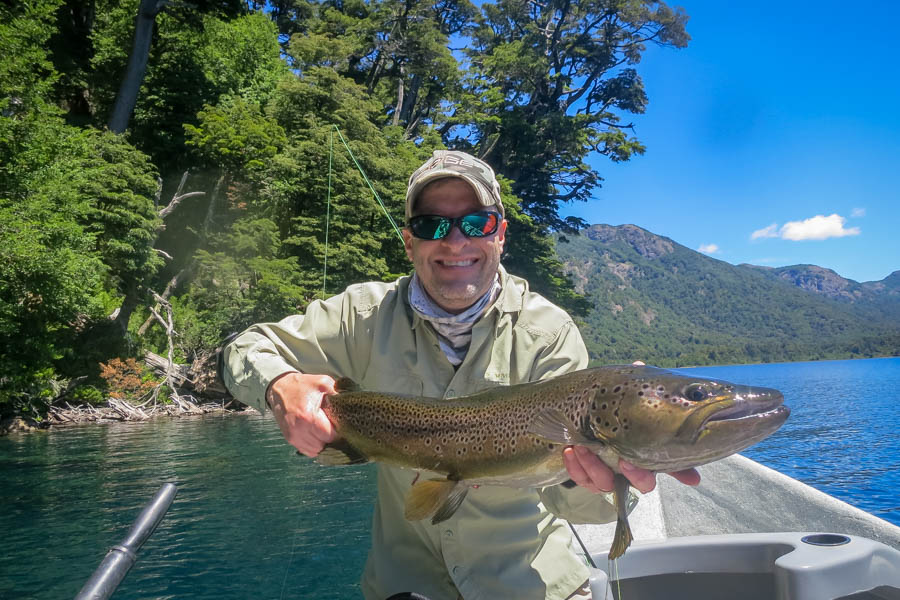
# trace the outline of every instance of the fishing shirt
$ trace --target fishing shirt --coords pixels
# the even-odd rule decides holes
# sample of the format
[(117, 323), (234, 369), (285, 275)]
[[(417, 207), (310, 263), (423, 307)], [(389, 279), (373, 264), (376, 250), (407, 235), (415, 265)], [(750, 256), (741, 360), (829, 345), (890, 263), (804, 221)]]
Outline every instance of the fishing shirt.
[[(525, 280), (509, 274), (500, 266), (501, 294), (474, 325), (468, 353), (455, 369), (441, 349), (435, 329), (409, 307), (409, 275), (390, 283), (374, 282), (352, 285), (344, 292), (323, 301), (313, 301), (304, 314), (250, 327), (225, 349), (225, 382), (235, 398), (265, 413), (265, 394), (269, 383), (284, 373), (295, 371), (354, 379), (363, 390), (450, 399), (497, 387), (542, 380), (587, 367), (588, 353), (577, 327), (566, 312), (530, 290)], [(492, 600), (503, 599), (564, 600), (588, 579), (589, 572), (564, 519), (577, 523), (604, 523), (616, 520), (615, 509), (607, 498), (579, 487), (568, 489), (558, 485), (536, 490), (486, 485), (470, 490), (458, 510), (446, 521), (433, 526), (429, 519), (411, 522), (403, 517), (405, 497), (416, 477), (441, 477), (377, 463), (377, 492), (372, 525), (372, 543), (360, 586), (367, 600), (383, 600), (399, 592), (416, 592), (434, 600)]]

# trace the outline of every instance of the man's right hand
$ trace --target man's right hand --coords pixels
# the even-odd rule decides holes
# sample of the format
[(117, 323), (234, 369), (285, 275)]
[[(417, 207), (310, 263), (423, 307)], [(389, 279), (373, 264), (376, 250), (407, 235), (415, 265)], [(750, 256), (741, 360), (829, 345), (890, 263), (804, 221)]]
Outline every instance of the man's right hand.
[(314, 458), (323, 448), (325, 444), (334, 440), (336, 435), (333, 425), (321, 408), (324, 395), (336, 393), (334, 379), (326, 375), (315, 375), (292, 372), (281, 376), (273, 381), (268, 388), (266, 401), (271, 409), (285, 439), (300, 452)]

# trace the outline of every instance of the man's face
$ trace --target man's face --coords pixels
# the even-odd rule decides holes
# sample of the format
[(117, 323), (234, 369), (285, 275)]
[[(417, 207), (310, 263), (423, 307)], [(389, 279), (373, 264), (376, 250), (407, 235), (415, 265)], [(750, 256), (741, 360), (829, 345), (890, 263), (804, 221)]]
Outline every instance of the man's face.
[[(460, 313), (473, 304), (490, 289), (498, 269), (505, 238), (507, 223), (504, 219), (495, 233), (489, 236), (468, 238), (455, 225), (445, 238), (438, 240), (424, 240), (413, 237), (408, 228), (402, 230), (406, 250), (427, 293), (440, 307), (451, 313)], [(437, 215), (454, 218), (486, 209), (479, 201), (472, 187), (465, 181), (459, 178), (445, 178), (431, 183), (422, 191), (414, 207), (413, 215)]]

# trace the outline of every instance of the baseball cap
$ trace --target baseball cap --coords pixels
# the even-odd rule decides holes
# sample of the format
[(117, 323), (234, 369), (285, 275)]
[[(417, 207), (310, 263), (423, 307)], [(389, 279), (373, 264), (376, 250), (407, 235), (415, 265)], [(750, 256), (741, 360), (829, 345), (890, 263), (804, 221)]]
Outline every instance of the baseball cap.
[(461, 178), (471, 185), (482, 205), (486, 207), (495, 207), (505, 218), (505, 214), (500, 195), (500, 187), (493, 170), (487, 163), (462, 151), (444, 150), (435, 150), (432, 157), (416, 170), (409, 178), (406, 200), (406, 219), (411, 218), (413, 206), (419, 194), (426, 185), (436, 180), (450, 177)]

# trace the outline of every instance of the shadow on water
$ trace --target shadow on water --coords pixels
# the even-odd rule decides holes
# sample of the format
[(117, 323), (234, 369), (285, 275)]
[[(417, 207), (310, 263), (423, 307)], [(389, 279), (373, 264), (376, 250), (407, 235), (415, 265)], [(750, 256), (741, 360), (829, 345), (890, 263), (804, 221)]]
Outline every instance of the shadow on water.
[(101, 561), (107, 549), (121, 539), (140, 510), (165, 481), (179, 486), (178, 496), (160, 526), (143, 547), (137, 563), (114, 596), (118, 600), (129, 599), (326, 598), (340, 599), (358, 597), (358, 578), (367, 555), (375, 475), (371, 467), (327, 469), (295, 455), (270, 419), (254, 416), (236, 415), (158, 420), (149, 423), (88, 426), (0, 438), (0, 532), (0, 599), (53, 598), (73, 597)]

